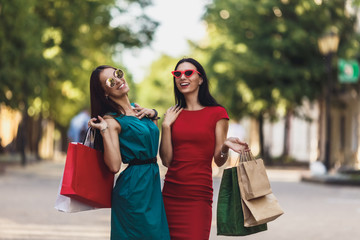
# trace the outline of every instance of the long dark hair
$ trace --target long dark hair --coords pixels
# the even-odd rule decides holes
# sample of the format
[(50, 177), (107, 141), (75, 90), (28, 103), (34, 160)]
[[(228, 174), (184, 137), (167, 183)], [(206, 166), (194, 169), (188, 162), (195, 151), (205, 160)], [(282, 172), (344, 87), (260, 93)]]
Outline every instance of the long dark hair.
[[(106, 65), (101, 65), (96, 68), (92, 73), (90, 79), (90, 93), (91, 113), (91, 117), (96, 118), (99, 116), (103, 117), (107, 113), (115, 113), (120, 116), (122, 107), (110, 99), (105, 96), (105, 92), (101, 84), (100, 79), (100, 74), (104, 69), (111, 68), (115, 70), (116, 68)], [(95, 143), (95, 148), (103, 151), (103, 142), (102, 137), (99, 131), (100, 130), (96, 130)]]
[(115, 70), (116, 68), (106, 65), (101, 65), (96, 68), (92, 73), (90, 79), (90, 91), (91, 113), (91, 117), (95, 117), (99, 116), (103, 117), (106, 113), (114, 113), (121, 114), (122, 107), (110, 99), (105, 96), (105, 92), (101, 84), (100, 79), (100, 74), (104, 69), (111, 68)]
[[(177, 68), (181, 63), (188, 62), (192, 64), (196, 67), (197, 71), (200, 72), (200, 75), (203, 80), (202, 84), (200, 86), (199, 90), (198, 99), (199, 101), (202, 106), (221, 106), (210, 93), (208, 80), (204, 69), (202, 66), (199, 62), (192, 58), (182, 58), (176, 65), (174, 70), (178, 69)], [(179, 91), (176, 85), (175, 78), (176, 77), (173, 77), (174, 89), (175, 99), (175, 103), (183, 108), (187, 107), (186, 106), (186, 103), (184, 95)]]

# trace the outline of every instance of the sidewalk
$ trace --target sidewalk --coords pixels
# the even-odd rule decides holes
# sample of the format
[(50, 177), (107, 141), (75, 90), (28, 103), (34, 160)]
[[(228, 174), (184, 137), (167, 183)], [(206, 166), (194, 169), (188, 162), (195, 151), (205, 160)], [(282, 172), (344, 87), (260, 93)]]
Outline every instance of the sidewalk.
[[(336, 172), (327, 174), (317, 175), (313, 175), (308, 168), (303, 167), (273, 166), (266, 166), (268, 176), (271, 181), (290, 182), (300, 182), (300, 181), (312, 183), (325, 184), (337, 185), (360, 186), (360, 175), (359, 171)], [(11, 169), (16, 169), (20, 170), (22, 168), (20, 161), (19, 156), (14, 156), (9, 155), (5, 156), (0, 156), (0, 176), (6, 172), (8, 168)], [(33, 159), (28, 159), (28, 164), (23, 168), (36, 168), (36, 166), (41, 167), (45, 162), (45, 165), (52, 164), (58, 168), (62, 168), (65, 162), (59, 161), (50, 161), (48, 160), (36, 161)], [(161, 177), (164, 177), (167, 169), (159, 162)], [(221, 178), (222, 174), (224, 168), (220, 168), (217, 174), (212, 177), (216, 178)], [(122, 165), (122, 169), (126, 167), (126, 165)]]
[[(5, 240), (65, 240), (77, 240), (84, 239), (105, 240), (109, 239), (110, 221), (110, 209), (101, 209), (94, 211), (75, 214), (67, 214), (56, 211), (53, 206), (58, 189), (61, 176), (63, 172), (64, 162), (59, 162), (44, 160), (39, 162), (35, 162), (23, 167), (19, 165), (9, 165), (4, 174), (0, 176), (1, 207), (0, 226), (0, 239)], [(271, 182), (271, 186), (286, 214), (268, 224), (268, 231), (244, 237), (226, 237), (217, 235), (216, 215), (217, 211), (217, 198), (221, 180), (220, 175), (214, 176), (214, 197), (212, 222), (209, 240), (226, 240), (231, 239), (254, 240), (288, 240), (290, 235), (292, 240), (314, 239), (319, 240), (335, 240), (339, 239), (356, 240), (360, 235), (360, 229), (357, 225), (360, 218), (360, 193), (356, 187), (330, 187), (320, 184), (310, 184), (301, 182), (302, 177), (310, 172), (307, 168), (269, 167), (267, 172)], [(339, 219), (347, 219), (347, 221), (339, 221)]]
[[(18, 167), (22, 167), (21, 162), (21, 158), (20, 154), (12, 154), (8, 153), (10, 154), (0, 154), (0, 176), (5, 173), (7, 168)], [(33, 156), (27, 156), (27, 159), (26, 166), (39, 163), (43, 161), (37, 161), (35, 157)]]
[(316, 175), (306, 174), (302, 176), (301, 180), (305, 182), (318, 183), (324, 184), (343, 185), (356, 186), (360, 186), (360, 176), (359, 174), (355, 174), (341, 173), (338, 172), (330, 174)]
[[(22, 167), (20, 163), (6, 164), (0, 161), (0, 170), (2, 166), (4, 171), (0, 171), (0, 177), (5, 174), (20, 173), (27, 173), (50, 177), (53, 178), (60, 178), (63, 172), (65, 162), (57, 161), (43, 160), (41, 161), (28, 163), (25, 167)], [(267, 169), (267, 174), (271, 182), (300, 182), (303, 176), (309, 174), (309, 170), (302, 168), (280, 167), (272, 167)], [(224, 168), (221, 168), (216, 175), (213, 176), (214, 181), (220, 182)], [(167, 168), (165, 167), (159, 162), (160, 175), (163, 180), (166, 173)], [(122, 165), (121, 171), (126, 168), (127, 165)]]

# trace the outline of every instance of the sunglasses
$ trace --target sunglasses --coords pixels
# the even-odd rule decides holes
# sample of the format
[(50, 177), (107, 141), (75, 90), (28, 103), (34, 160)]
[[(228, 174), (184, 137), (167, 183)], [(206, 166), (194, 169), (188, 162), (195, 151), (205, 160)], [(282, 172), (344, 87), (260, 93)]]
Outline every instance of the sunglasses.
[[(116, 69), (113, 74), (115, 78), (116, 78), (120, 79), (124, 77), (124, 72), (120, 69)], [(106, 82), (105, 82), (108, 87), (113, 88), (116, 84), (116, 82), (114, 78), (110, 78), (106, 79)]]
[(195, 72), (199, 74), (200, 76), (201, 74), (199, 72), (193, 69), (187, 69), (189, 70), (179, 71), (180, 70), (173, 71), (171, 72), (174, 77), (176, 78), (180, 78), (183, 74), (187, 77), (191, 77)]

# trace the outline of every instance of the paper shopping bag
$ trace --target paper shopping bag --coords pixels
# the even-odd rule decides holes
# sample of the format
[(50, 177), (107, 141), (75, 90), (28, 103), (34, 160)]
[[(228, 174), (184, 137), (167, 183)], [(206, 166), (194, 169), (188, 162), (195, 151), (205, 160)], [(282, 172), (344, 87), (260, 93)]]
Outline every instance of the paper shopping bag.
[(114, 174), (110, 172), (105, 163), (103, 157), (103, 153), (97, 150), (84, 145), (80, 143), (69, 143), (62, 184), (61, 194), (98, 208), (104, 208), (111, 207), (111, 195), (113, 187), (114, 178)]
[(242, 195), (246, 200), (250, 200), (256, 198), (272, 193), (270, 183), (266, 171), (264, 163), (262, 159), (255, 159), (249, 149), (246, 153), (241, 153), (239, 164), (238, 168), (237, 168), (239, 179), (241, 178), (242, 183), (243, 187)]
[(244, 227), (244, 217), (242, 208), (241, 203), (241, 197), (237, 177), (237, 172), (236, 167), (232, 167), (234, 168), (225, 169), (222, 176), (218, 198), (217, 209), (217, 235), (234, 236), (244, 236), (256, 233), (267, 230), (267, 225), (263, 224), (253, 227)]
[(250, 200), (242, 199), (242, 203), (244, 214), (244, 226), (250, 227), (253, 226), (258, 226), (256, 225), (267, 223), (276, 219), (284, 213), (279, 204), (276, 198), (273, 193), (272, 193), (265, 196)]
[[(280, 216), (284, 213), (279, 204), (276, 198), (273, 193), (264, 196), (248, 200), (244, 197), (242, 197), (241, 202), (242, 208), (244, 215), (244, 226), (248, 227), (255, 226), (269, 222), (274, 220)], [(244, 185), (242, 181), (242, 178), (238, 178), (238, 184), (240, 192), (243, 193), (244, 191)], [(237, 172), (239, 172), (239, 165), (237, 168)]]

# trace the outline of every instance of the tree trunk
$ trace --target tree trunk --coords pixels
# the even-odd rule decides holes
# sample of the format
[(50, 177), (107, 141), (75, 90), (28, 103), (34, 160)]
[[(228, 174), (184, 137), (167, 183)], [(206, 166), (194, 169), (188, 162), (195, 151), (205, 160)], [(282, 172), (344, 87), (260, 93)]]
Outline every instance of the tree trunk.
[(36, 122), (36, 129), (37, 129), (35, 141), (35, 147), (34, 151), (37, 161), (40, 161), (41, 159), (39, 152), (39, 146), (42, 136), (43, 133), (42, 124), (43, 119), (41, 113), (40, 115)]
[(283, 149), (282, 161), (284, 162), (289, 158), (290, 150), (290, 139), (291, 123), (291, 119), (293, 111), (291, 108), (288, 108), (286, 112), (285, 119), (285, 123), (284, 140), (284, 145)]
[(258, 124), (259, 138), (259, 150), (260, 148), (259, 155), (262, 157), (264, 157), (265, 150), (264, 149), (264, 143), (263, 126), (263, 116), (261, 113), (258, 118), (258, 122), (259, 126)]
[(267, 146), (265, 146), (264, 131), (264, 115), (265, 114), (261, 113), (258, 118), (259, 128), (258, 127), (259, 135), (259, 144), (260, 152), (259, 154), (267, 165), (272, 165), (272, 160), (270, 156), (269, 155), (269, 150)]
[(28, 120), (27, 107), (25, 107), (22, 113), (22, 119), (19, 125), (16, 140), (16, 149), (18, 153), (19, 151), (21, 158), (21, 165), (26, 167), (27, 163), (26, 149), (27, 145), (27, 138), (26, 134), (28, 129)]
[(67, 128), (64, 127), (60, 125), (56, 125), (57, 129), (60, 131), (61, 135), (61, 144), (60, 148), (61, 147), (60, 151), (67, 152), (67, 150), (69, 142), (67, 135)]

